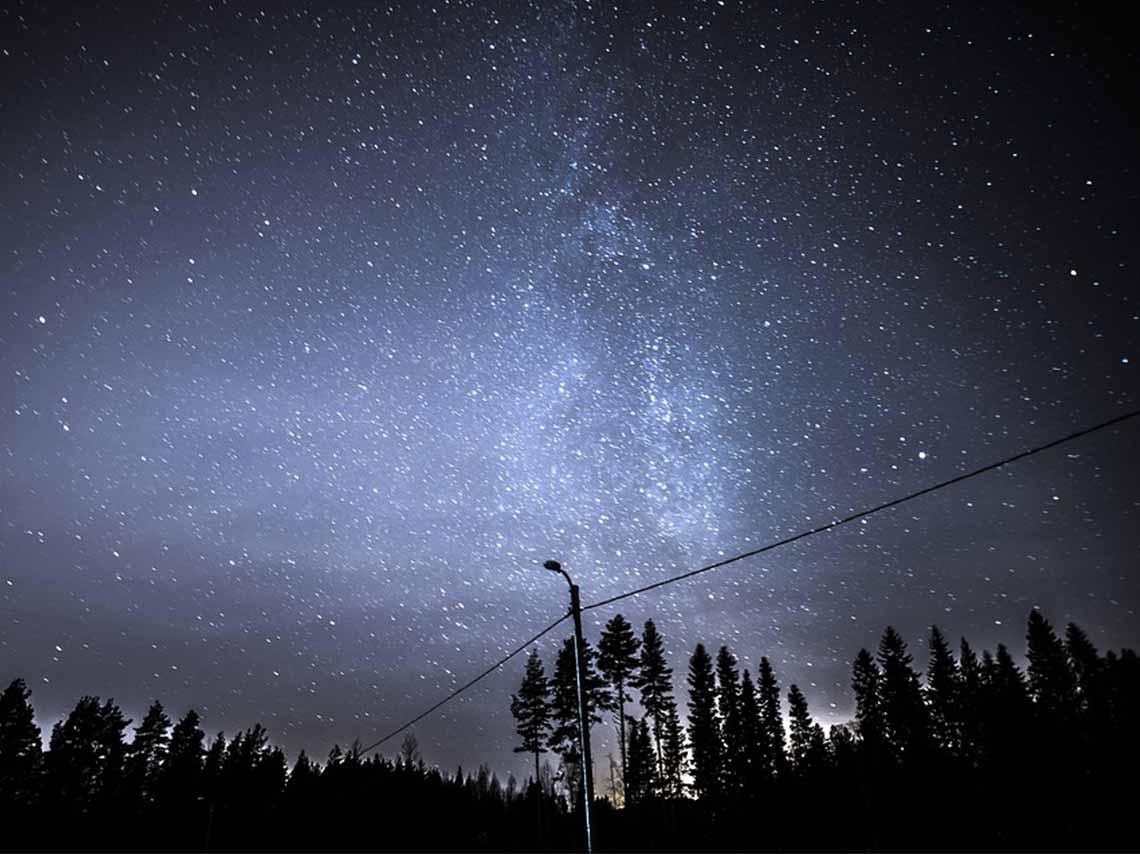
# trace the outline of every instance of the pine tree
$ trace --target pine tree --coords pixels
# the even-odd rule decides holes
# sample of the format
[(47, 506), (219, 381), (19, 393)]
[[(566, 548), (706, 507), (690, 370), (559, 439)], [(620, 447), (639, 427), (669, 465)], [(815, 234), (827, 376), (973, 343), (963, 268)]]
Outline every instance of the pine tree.
[(1030, 696), (1035, 703), (1039, 713), (1044, 719), (1055, 723), (1068, 720), (1075, 711), (1076, 703), (1075, 681), (1064, 646), (1057, 637), (1051, 625), (1037, 609), (1030, 611), (1027, 628), (1028, 683)]
[(813, 723), (811, 730), (807, 755), (807, 766), (810, 772), (819, 772), (827, 767), (829, 756), (827, 742), (827, 735), (819, 723)]
[(31, 693), (22, 679), (14, 679), (0, 696), (0, 817), (7, 812), (27, 808), (36, 798), (42, 759), (40, 731), (34, 720), (34, 712), (30, 702)]
[(930, 705), (930, 715), (932, 735), (935, 743), (942, 749), (953, 755), (959, 755), (961, 751), (961, 674), (948, 644), (938, 627), (931, 626), (930, 645), (930, 659), (928, 671), (926, 694)]
[(598, 651), (598, 667), (612, 690), (611, 705), (618, 728), (623, 786), (626, 778), (627, 769), (627, 755), (625, 721), (625, 703), (633, 699), (628, 690), (636, 680), (638, 667), (638, 654), (641, 644), (632, 627), (619, 612), (607, 623), (600, 637)]
[(533, 753), (535, 762), (535, 782), (539, 779), (540, 755), (546, 752), (545, 743), (551, 728), (550, 685), (541, 660), (536, 650), (532, 650), (527, 662), (524, 676), (518, 695), (512, 695), (510, 710), (516, 721), (516, 729), (521, 742), (513, 751)]
[(660, 791), (668, 798), (680, 798), (684, 792), (684, 776), (689, 768), (686, 746), (686, 736), (680, 720), (675, 700), (670, 695), (664, 712), (662, 755), (660, 766)]
[[(580, 739), (574, 639), (565, 640), (557, 656), (552, 683), (551, 717), (552, 727), (548, 740), (549, 747), (560, 756), (566, 771), (565, 779), (574, 801), (582, 795), (578, 787), (582, 757)], [(587, 640), (583, 639), (582, 662), (584, 677), (584, 701), (588, 725), (601, 722), (599, 711), (609, 705), (604, 681), (595, 668), (595, 653)]]
[(656, 764), (648, 724), (645, 718), (639, 720), (631, 716), (629, 721), (630, 725), (630, 739), (627, 776), (625, 780), (625, 794), (627, 804), (636, 804), (649, 798), (656, 788)]
[(722, 790), (729, 792), (736, 791), (742, 787), (743, 743), (743, 725), (740, 706), (740, 688), (736, 659), (726, 646), (721, 646), (716, 657), (716, 700), (719, 720), (721, 724), (721, 779), (720, 783)]
[(854, 764), (858, 754), (858, 745), (854, 734), (849, 726), (844, 724), (836, 724), (831, 726), (827, 738), (827, 750), (837, 767), (845, 768)]
[(673, 702), (672, 669), (668, 666), (665, 654), (663, 640), (652, 620), (647, 620), (645, 624), (642, 639), (639, 670), (635, 687), (639, 689), (642, 707), (651, 720), (656, 754), (660, 768), (662, 760), (662, 743), (664, 727), (669, 707)]
[(222, 780), (222, 772), (226, 753), (228, 745), (223, 732), (218, 732), (207, 750), (203, 764), (202, 779), (202, 789), (208, 805), (217, 803), (223, 793)]
[(881, 698), (886, 738), (896, 757), (909, 761), (916, 760), (927, 745), (929, 737), (929, 716), (923, 700), (918, 674), (911, 668), (912, 658), (907, 651), (906, 643), (893, 627), (887, 627), (880, 642), (878, 659), (881, 669)]
[(301, 750), (287, 780), (286, 790), (290, 797), (295, 799), (302, 805), (312, 797), (312, 792), (320, 775), (320, 768), (310, 760), (305, 751)]
[(757, 682), (760, 713), (761, 742), (763, 754), (761, 773), (765, 779), (773, 779), (785, 771), (787, 763), (786, 744), (779, 685), (768, 657), (762, 657), (759, 664)]
[(803, 777), (809, 770), (809, 763), (813, 734), (813, 723), (806, 699), (796, 684), (789, 687), (788, 697), (790, 734), (790, 753), (797, 772)]
[(1015, 663), (1005, 644), (999, 643), (996, 649), (996, 660), (993, 665), (990, 683), (998, 699), (1020, 717), (1026, 714), (1030, 696), (1027, 688), (1025, 676)]
[(1071, 670), (1074, 675), (1079, 708), (1082, 712), (1099, 717), (1103, 712), (1103, 698), (1100, 686), (1103, 663), (1096, 648), (1085, 633), (1076, 623), (1070, 622), (1066, 629), (1065, 648)]
[(881, 673), (874, 659), (866, 649), (860, 649), (853, 664), (852, 686), (856, 702), (856, 725), (858, 736), (865, 746), (877, 749), (881, 746), (884, 736), (884, 725), (881, 692)]
[(981, 711), (983, 688), (983, 673), (977, 657), (964, 636), (960, 642), (959, 665), (960, 680), (959, 685), (960, 694), (958, 711), (960, 716), (961, 755), (972, 766), (977, 767), (981, 761), (981, 752), (984, 738)]
[(693, 786), (698, 797), (716, 797), (720, 792), (722, 757), (721, 724), (716, 707), (716, 685), (712, 660), (703, 644), (698, 643), (690, 659), (688, 675), (689, 697), (689, 734), (692, 751), (693, 773)]
[(144, 805), (153, 801), (159, 770), (166, 758), (170, 737), (171, 721), (166, 715), (160, 702), (154, 701), (143, 720), (135, 729), (134, 739), (127, 749), (125, 767), (128, 787), (134, 796)]
[(186, 806), (196, 794), (202, 773), (204, 753), (203, 743), (205, 736), (201, 729), (199, 715), (193, 710), (189, 710), (173, 727), (165, 760), (159, 774), (159, 787), (162, 799), (173, 805)]
[(750, 673), (746, 668), (742, 673), (739, 703), (741, 732), (740, 736), (741, 756), (740, 778), (744, 789), (747, 793), (755, 794), (762, 784), (765, 758), (761, 741), (761, 719), (759, 702)]
[(98, 697), (83, 696), (66, 718), (53, 726), (46, 763), (48, 775), (47, 785), (53, 796), (67, 809), (79, 813), (106, 808), (120, 794), (125, 754), (124, 733), (130, 722), (111, 699), (100, 704)]
[(288, 776), (288, 768), (287, 759), (281, 748), (276, 745), (262, 753), (255, 767), (255, 782), (258, 797), (262, 804), (263, 809), (271, 809), (277, 803), (284, 791)]
[(1015, 743), (1023, 738), (1026, 724), (1033, 710), (1024, 676), (1013, 660), (1006, 646), (999, 643), (996, 649), (996, 658), (987, 651), (983, 651), (981, 716), (986, 747), (985, 752), (990, 759), (1000, 755), (1011, 755)]

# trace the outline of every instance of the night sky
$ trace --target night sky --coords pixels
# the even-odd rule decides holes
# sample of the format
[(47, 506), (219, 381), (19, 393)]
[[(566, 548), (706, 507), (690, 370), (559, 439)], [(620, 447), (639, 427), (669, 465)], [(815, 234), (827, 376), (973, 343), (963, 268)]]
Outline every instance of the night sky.
[[(265, 723), (275, 743), (323, 757), (334, 742), (371, 741), (439, 699), (566, 610), (566, 585), (540, 562), (560, 559), (591, 602), (697, 567), (1013, 454), (1139, 406), (1138, 57), (1123, 21), (1058, 7), (856, 3), (449, 3), (326, 8), (243, 4), (3, 4), (0, 32), (0, 681), (24, 676), (46, 728), (86, 693), (114, 697), (136, 721), (156, 697), (175, 717), (196, 706), (209, 733)], [(769, 655), (784, 688), (797, 681), (825, 724), (851, 716), (850, 661), (893, 623), (924, 667), (926, 627), (1022, 653), (1026, 613), (1037, 604), (1056, 625), (1077, 620), (1101, 648), (1140, 645), (1140, 499), (1132, 466), (1140, 428), (1132, 421), (855, 524), (586, 615), (590, 637), (618, 609), (637, 627), (652, 616), (666, 638), (679, 690), (692, 645), (729, 643), (747, 668)], [(507, 705), (524, 669), (518, 658), (414, 729), (427, 762), (525, 773)], [(601, 782), (616, 740), (609, 724), (594, 731)], [(538, 644), (550, 670), (559, 633)]]

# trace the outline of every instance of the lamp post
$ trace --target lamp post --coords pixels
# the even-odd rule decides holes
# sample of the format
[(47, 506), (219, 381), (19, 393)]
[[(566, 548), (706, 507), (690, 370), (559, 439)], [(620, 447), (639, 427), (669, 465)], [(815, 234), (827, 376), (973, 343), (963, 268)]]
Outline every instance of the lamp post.
[(584, 665), (584, 646), (582, 633), (580, 600), (578, 587), (557, 561), (548, 560), (543, 565), (546, 570), (560, 573), (567, 581), (570, 591), (571, 612), (574, 624), (575, 640), (574, 648), (578, 705), (582, 768), (583, 808), (587, 854), (592, 854), (591, 806), (593, 790), (592, 758), (589, 739), (590, 735), (585, 690)]

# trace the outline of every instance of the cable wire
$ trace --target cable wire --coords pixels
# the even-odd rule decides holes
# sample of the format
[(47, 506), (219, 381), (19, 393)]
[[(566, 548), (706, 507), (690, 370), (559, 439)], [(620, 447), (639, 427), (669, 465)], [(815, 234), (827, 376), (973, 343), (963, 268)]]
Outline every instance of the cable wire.
[(1140, 408), (1067, 435), (1061, 438), (1031, 448), (1006, 458), (866, 509), (861, 510), (845, 517), (725, 559), (582, 607), (582, 611), (593, 610), (683, 580), (768, 552), (814, 535), (828, 531), (949, 486), (972, 478), (1123, 422), (1140, 415)]
[(513, 650), (494, 664), (438, 702), (423, 712), (361, 750), (359, 755), (363, 756), (375, 748), (409, 728), (470, 688), (531, 645), (543, 637), (569, 618), (571, 614), (567, 613)]
[[(582, 611), (592, 610), (765, 553), (820, 533), (828, 531), (1007, 465), (1140, 416), (1140, 408), (989, 464), (828, 523), (679, 575), (673, 576), (609, 598), (583, 606)], [(570, 617), (568, 612), (469, 681), (424, 711), (361, 750), (359, 755), (364, 755), (412, 726), (466, 691), (554, 629)]]

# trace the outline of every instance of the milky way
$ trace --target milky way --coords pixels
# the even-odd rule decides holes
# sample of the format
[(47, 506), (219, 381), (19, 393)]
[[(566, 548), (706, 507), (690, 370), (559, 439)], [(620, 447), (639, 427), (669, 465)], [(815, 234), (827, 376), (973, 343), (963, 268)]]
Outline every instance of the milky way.
[[(83, 692), (115, 697), (135, 718), (156, 697), (175, 715), (194, 704), (212, 732), (263, 723), (289, 752), (371, 740), (432, 703), (565, 611), (565, 586), (538, 567), (559, 558), (593, 601), (707, 563), (968, 470), (1137, 406), (1137, 58), (1120, 21), (1041, 11), (771, 6), (725, 2), (603, 9), (584, 4), (459, 4), (262, 12), (245, 4), (188, 4), (141, 16), (108, 8), (4, 7), (0, 134), (0, 679), (27, 678), (41, 723), (49, 727)], [(1019, 649), (1029, 607), (1082, 624), (1102, 646), (1136, 645), (1140, 503), (1128, 469), (1137, 428), (1127, 424), (822, 536), (620, 604), (634, 625), (656, 618), (679, 675), (695, 642), (728, 643), (750, 668), (769, 655), (784, 686), (797, 681), (825, 723), (850, 715), (849, 661), (894, 623), (923, 662), (925, 627)], [(507, 702), (523, 670), (515, 661), (415, 729), (428, 761), (519, 771)], [(614, 608), (588, 613), (593, 637)], [(614, 750), (608, 726), (595, 735), (599, 753)], [(539, 644), (549, 664), (556, 636)]]

